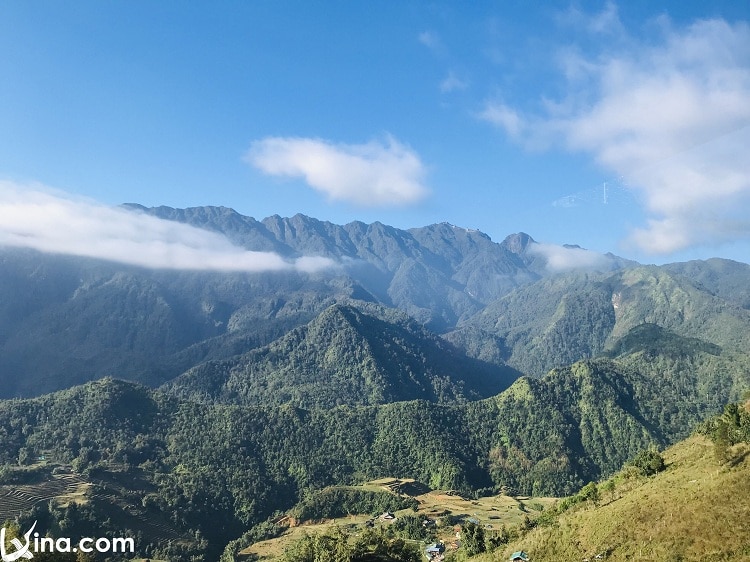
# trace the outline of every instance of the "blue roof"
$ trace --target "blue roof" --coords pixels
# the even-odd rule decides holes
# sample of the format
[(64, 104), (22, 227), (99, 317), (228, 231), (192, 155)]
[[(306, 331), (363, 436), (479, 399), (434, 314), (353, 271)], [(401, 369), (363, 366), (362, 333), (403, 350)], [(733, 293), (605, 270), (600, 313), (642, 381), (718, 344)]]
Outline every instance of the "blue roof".
[(513, 561), (517, 559), (524, 560), (524, 561), (528, 560), (528, 555), (524, 552), (526, 551), (519, 551), (515, 552), (511, 555), (509, 560)]

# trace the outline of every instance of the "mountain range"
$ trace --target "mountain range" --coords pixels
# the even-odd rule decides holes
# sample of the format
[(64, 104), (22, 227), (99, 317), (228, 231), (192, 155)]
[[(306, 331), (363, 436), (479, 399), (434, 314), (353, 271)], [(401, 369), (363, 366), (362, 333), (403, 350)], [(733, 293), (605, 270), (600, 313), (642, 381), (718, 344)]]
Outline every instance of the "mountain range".
[[(610, 254), (586, 261), (586, 267), (560, 267), (531, 236), (518, 232), (495, 244), (486, 234), (444, 223), (408, 230), (356, 222), (340, 226), (301, 215), (256, 220), (219, 206), (184, 209), (125, 206), (128, 210), (217, 232), (244, 249), (274, 252), (288, 260), (310, 255), (328, 258), (337, 266), (317, 271), (238, 272), (153, 270), (104, 261), (11, 248), (0, 248), (0, 437), (2, 441), (0, 480), (41, 458), (84, 475), (93, 484), (125, 479), (126, 498), (95, 503), (81, 525), (104, 521), (123, 505), (136, 505), (154, 521), (170, 525), (172, 536), (196, 537), (164, 548), (153, 526), (140, 530), (147, 555), (215, 557), (229, 540), (300, 500), (307, 490), (388, 476), (413, 478), (435, 489), (457, 489), (478, 494), (507, 489), (527, 494), (570, 494), (591, 480), (610, 474), (645, 447), (672, 444), (750, 388), (750, 265), (719, 259), (656, 266), (639, 264)], [(585, 250), (572, 246), (555, 249), (577, 257)], [(83, 517), (67, 512), (49, 517)]]
[[(220, 233), (248, 250), (273, 251), (284, 257), (321, 256), (332, 258), (340, 267), (316, 273), (291, 272), (241, 273), (151, 270), (91, 259), (48, 254), (13, 248), (0, 249), (0, 396), (29, 396), (72, 386), (107, 375), (159, 385), (208, 360), (229, 358), (272, 343), (292, 330), (309, 322), (331, 305), (353, 299), (403, 311), (433, 333), (450, 334), (445, 338), (500, 364), (519, 355), (505, 353), (503, 346), (516, 348), (519, 325), (489, 327), (486, 318), (512, 290), (523, 287), (547, 289), (533, 283), (552, 278), (542, 253), (532, 251), (538, 246), (528, 234), (514, 234), (497, 244), (483, 233), (443, 223), (404, 231), (378, 223), (368, 225), (356, 222), (340, 226), (301, 215), (290, 218), (270, 217), (260, 222), (223, 207), (203, 207), (191, 209), (151, 208), (130, 205), (126, 208)], [(560, 357), (565, 362), (596, 354), (602, 348), (595, 338)], [(633, 264), (609, 254), (599, 266), (606, 271), (617, 271)], [(710, 285), (718, 295), (731, 290), (721, 279)], [(545, 359), (529, 373), (539, 375), (553, 363)], [(705, 273), (704, 281), (711, 283), (711, 266), (694, 266)], [(743, 271), (739, 268), (732, 284), (741, 284)], [(683, 275), (678, 271), (664, 270), (664, 275)], [(521, 358), (514, 368), (530, 366)], [(601, 305), (610, 306), (605, 295)], [(742, 308), (747, 298), (736, 303)]]

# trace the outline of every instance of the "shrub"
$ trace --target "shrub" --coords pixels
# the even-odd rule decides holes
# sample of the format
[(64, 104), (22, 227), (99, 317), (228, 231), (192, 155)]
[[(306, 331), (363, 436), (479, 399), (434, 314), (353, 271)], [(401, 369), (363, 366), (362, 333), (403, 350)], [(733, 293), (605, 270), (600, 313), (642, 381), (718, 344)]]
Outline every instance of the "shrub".
[(642, 476), (650, 476), (662, 471), (666, 468), (664, 458), (656, 449), (642, 450), (635, 458), (628, 463), (630, 465), (635, 467)]
[(580, 490), (579, 495), (583, 501), (591, 501), (594, 505), (598, 505), (600, 499), (600, 495), (599, 490), (595, 482), (590, 482)]

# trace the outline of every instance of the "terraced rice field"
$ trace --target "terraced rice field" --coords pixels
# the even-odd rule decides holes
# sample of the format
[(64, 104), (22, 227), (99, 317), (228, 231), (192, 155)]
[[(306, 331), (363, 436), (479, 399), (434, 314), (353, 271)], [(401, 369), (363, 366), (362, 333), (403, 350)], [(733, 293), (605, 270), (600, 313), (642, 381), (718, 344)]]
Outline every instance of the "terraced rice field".
[(75, 499), (78, 503), (85, 501), (85, 492), (89, 485), (83, 478), (75, 474), (59, 474), (53, 475), (49, 481), (32, 484), (12, 485), (0, 486), (0, 521), (12, 519), (18, 516), (20, 512), (28, 510), (37, 504), (57, 498), (63, 501)]
[(106, 472), (90, 480), (86, 480), (80, 475), (68, 471), (47, 476), (45, 480), (30, 484), (0, 485), (0, 523), (18, 517), (21, 512), (28, 511), (36, 505), (46, 503), (53, 499), (59, 504), (63, 506), (71, 502), (95, 505), (122, 528), (142, 533), (144, 540), (158, 544), (170, 541), (190, 542), (192, 537), (177, 529), (167, 520), (143, 507), (141, 500), (144, 494), (153, 491), (154, 487), (137, 475), (114, 472)]

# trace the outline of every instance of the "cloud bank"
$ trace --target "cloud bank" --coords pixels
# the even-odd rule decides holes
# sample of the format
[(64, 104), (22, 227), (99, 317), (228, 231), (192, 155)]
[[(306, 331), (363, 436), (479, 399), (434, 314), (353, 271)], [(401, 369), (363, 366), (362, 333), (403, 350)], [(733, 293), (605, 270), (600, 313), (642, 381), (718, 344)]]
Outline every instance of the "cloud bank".
[(610, 269), (610, 261), (605, 255), (578, 247), (564, 246), (541, 243), (530, 244), (527, 251), (533, 255), (537, 255), (543, 257), (546, 261), (546, 266), (549, 271), (555, 273), (577, 269), (593, 270)]
[[(718, 19), (698, 21), (678, 30), (665, 16), (653, 23), (659, 31), (657, 40), (647, 43), (620, 36), (613, 50), (586, 57), (576, 50), (567, 50), (559, 61), (568, 92), (558, 101), (542, 100), (543, 111), (531, 116), (505, 103), (489, 100), (479, 116), (506, 131), (509, 136), (530, 147), (560, 145), (573, 151), (590, 153), (605, 169), (625, 178), (647, 211), (646, 225), (633, 231), (628, 242), (650, 253), (668, 254), (694, 245), (713, 244), (750, 236), (750, 222), (740, 211), (750, 209), (750, 162), (746, 147), (750, 145), (750, 27), (745, 23), (734, 24)], [(624, 33), (612, 3), (601, 14), (592, 16), (586, 29), (589, 33)]]
[(424, 184), (425, 168), (419, 157), (414, 151), (389, 136), (384, 142), (373, 141), (356, 145), (336, 144), (321, 139), (270, 137), (253, 143), (245, 157), (246, 161), (264, 173), (273, 176), (303, 178), (307, 184), (334, 201), (345, 201), (365, 207), (401, 206), (416, 203), (427, 196), (428, 190)]
[(29, 248), (45, 252), (101, 259), (148, 268), (169, 269), (259, 272), (266, 271), (298, 271), (311, 272), (334, 266), (332, 260), (320, 257), (304, 257), (289, 261), (274, 253), (250, 251), (234, 245), (222, 235), (172, 221), (165, 220), (133, 211), (105, 206), (93, 201), (74, 199), (67, 195), (38, 186), (21, 186), (13, 183), (0, 181), (0, 246)]

